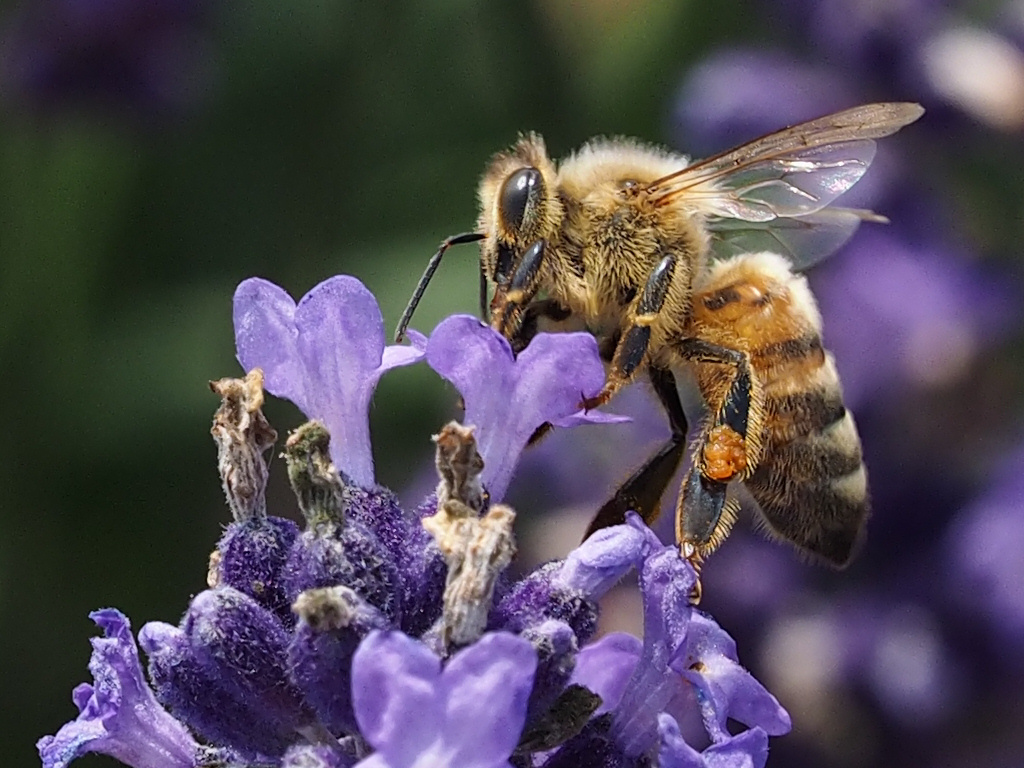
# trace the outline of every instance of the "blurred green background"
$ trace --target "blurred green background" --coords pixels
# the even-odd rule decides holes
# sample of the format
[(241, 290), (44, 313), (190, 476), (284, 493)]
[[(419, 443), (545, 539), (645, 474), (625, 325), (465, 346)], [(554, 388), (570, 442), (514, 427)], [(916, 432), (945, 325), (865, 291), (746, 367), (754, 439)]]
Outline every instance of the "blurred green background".
[[(87, 678), (89, 610), (116, 605), (139, 627), (151, 620), (175, 621), (205, 582), (207, 558), (227, 518), (208, 429), (217, 402), (206, 382), (240, 372), (233, 353), (231, 295), (239, 281), (253, 275), (270, 278), (298, 297), (323, 278), (341, 272), (355, 274), (377, 294), (390, 330), (438, 241), (475, 225), (477, 177), (488, 157), (528, 129), (543, 133), (553, 156), (561, 156), (595, 134), (626, 134), (668, 144), (674, 100), (690, 66), (720, 46), (765, 40), (761, 8), (735, 0), (714, 3), (604, 0), (373, 2), (295, 0), (291, 3), (171, 0), (138, 2), (138, 7), (175, 6), (187, 17), (183, 41), (156, 36), (164, 95), (127, 104), (40, 98), (37, 103), (7, 88), (0, 134), (0, 368), (6, 434), (0, 442), (0, 658), (4, 659), (0, 725), (9, 766), (38, 766), (33, 742), (74, 716), (70, 689)], [(455, 396), (423, 365), (389, 374), (378, 389), (372, 414), (378, 481), (400, 490), (421, 479), (431, 459), (429, 436), (453, 412)], [(421, 305), (414, 326), (428, 332), (444, 314), (476, 310), (476, 249), (452, 250)], [(1018, 212), (1020, 203), (979, 167), (965, 169), (983, 217), (987, 199)], [(302, 421), (289, 403), (271, 402), (267, 414), (281, 433)], [(0, 10), (5, 46), (33, 3)], [(279, 466), (271, 481), (272, 510), (293, 509)], [(79, 765), (114, 765), (113, 761), (89, 755)], [(110, 0), (111, 13), (131, 2)], [(153, 33), (142, 20), (136, 34)]]

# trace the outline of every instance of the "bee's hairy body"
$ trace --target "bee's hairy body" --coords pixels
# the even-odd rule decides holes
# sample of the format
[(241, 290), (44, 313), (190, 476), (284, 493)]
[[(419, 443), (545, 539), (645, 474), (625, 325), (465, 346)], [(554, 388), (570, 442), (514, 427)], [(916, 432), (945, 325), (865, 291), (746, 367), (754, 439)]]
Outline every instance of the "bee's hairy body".
[[(682, 553), (696, 565), (724, 539), (736, 517), (735, 485), (742, 482), (758, 504), (769, 531), (814, 558), (842, 567), (850, 561), (862, 536), (869, 511), (866, 477), (856, 426), (844, 406), (835, 362), (823, 346), (821, 316), (805, 279), (793, 271), (837, 249), (863, 220), (885, 220), (868, 211), (827, 206), (860, 178), (874, 157), (874, 139), (890, 135), (922, 115), (923, 109), (912, 103), (867, 104), (782, 130), (700, 162), (628, 139), (595, 139), (556, 166), (538, 135), (525, 135), (512, 148), (493, 157), (480, 182), (478, 232), (450, 237), (432, 258), (399, 324), (399, 338), (448, 246), (481, 241), (481, 309), (517, 353), (540, 330), (584, 330), (594, 334), (609, 370), (603, 391), (581, 403), (596, 408), (643, 374), (668, 414), (672, 435), (662, 448), (621, 485), (592, 521), (589, 532), (620, 522), (631, 509), (650, 521), (658, 514), (662, 494), (681, 463), (686, 448), (687, 426), (673, 372), (690, 369), (709, 412), (692, 446), (693, 460), (677, 503), (677, 537)], [(487, 309), (487, 283), (496, 286)]]

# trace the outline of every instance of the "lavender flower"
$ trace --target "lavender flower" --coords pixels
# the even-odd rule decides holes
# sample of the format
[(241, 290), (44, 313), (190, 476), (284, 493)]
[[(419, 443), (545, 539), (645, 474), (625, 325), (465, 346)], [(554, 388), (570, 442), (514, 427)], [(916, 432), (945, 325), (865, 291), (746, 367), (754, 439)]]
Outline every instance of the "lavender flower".
[(73, 698), (80, 712), (78, 718), (64, 725), (56, 735), (42, 737), (37, 744), (44, 768), (63, 768), (76, 758), (88, 752), (107, 754), (134, 768), (194, 768), (199, 762), (200, 748), (185, 727), (158, 704), (145, 679), (127, 617), (114, 609), (103, 609), (89, 615), (104, 631), (104, 638), (92, 639), (93, 651), (89, 666), (94, 678), (94, 684), (85, 683), (75, 688)]
[[(380, 317), (372, 298), (354, 278), (336, 278), (319, 286), (296, 307), (281, 290), (263, 281), (246, 281), (235, 296), (239, 354), (244, 364), (265, 366), (267, 382), (335, 426), (345, 450), (336, 450), (327, 427), (315, 420), (297, 429), (285, 444), (285, 465), (307, 527), (302, 532), (265, 513), (266, 452), (275, 434), (261, 414), (263, 374), (252, 370), (244, 381), (221, 380), (213, 386), (224, 400), (214, 423), (222, 482), (235, 519), (211, 558), (208, 589), (195, 596), (178, 626), (152, 621), (140, 631), (154, 690), (147, 688), (125, 619), (114, 611), (100, 613), (117, 637), (96, 642), (97, 702), (108, 688), (97, 658), (103, 642), (117, 650), (117, 699), (134, 717), (111, 715), (98, 730), (91, 710), (39, 744), (46, 768), (58, 767), (85, 751), (105, 751), (133, 765), (180, 768), (220, 761), (298, 768), (418, 768), (439, 765), (547, 768), (650, 764), (659, 748), (659, 716), (694, 691), (715, 748), (705, 751), (708, 761), (767, 749), (755, 736), (728, 737), (722, 725), (729, 716), (776, 734), (788, 727), (784, 711), (738, 664), (730, 637), (689, 605), (696, 575), (674, 548), (665, 548), (638, 518), (600, 532), (566, 556), (513, 581), (505, 572), (515, 551), (514, 512), (485, 493), (486, 479), (501, 494), (528, 435), (544, 422), (603, 420), (608, 417), (575, 414), (581, 395), (599, 390), (604, 374), (591, 336), (538, 336), (516, 361), (491, 331), (457, 316), (442, 324), (427, 347), (430, 360), (461, 387), (475, 427), (448, 424), (435, 438), (440, 485), (417, 515), (404, 513), (391, 492), (373, 485), (365, 426), (368, 393), (384, 368), (422, 356), (416, 347), (384, 351), (379, 323), (359, 337), (358, 322)], [(608, 640), (587, 647), (596, 627), (598, 599), (632, 568), (640, 569), (648, 631), (644, 641)], [(662, 736), (665, 760), (688, 760), (685, 747)], [(200, 750), (189, 731), (213, 745)]]
[(465, 422), (477, 427), (480, 452), (484, 460), (483, 482), (494, 499), (503, 499), (519, 456), (534, 431), (547, 422), (569, 426), (588, 422), (603, 423), (617, 418), (597, 413), (579, 414), (582, 398), (596, 394), (604, 382), (604, 370), (599, 358), (595, 339), (590, 334), (541, 334), (517, 357), (513, 357), (511, 348), (504, 338), (472, 316), (458, 315), (442, 321), (433, 332), (426, 349), (427, 360), (431, 367), (455, 386), (462, 396), (466, 407)]
[(241, 283), (234, 297), (234, 320), (238, 358), (246, 372), (259, 367), (265, 372), (267, 390), (296, 404), (309, 418), (323, 421), (332, 437), (331, 455), (338, 468), (358, 485), (368, 488), (374, 486), (373, 461), (369, 435), (368, 406), (379, 378), (390, 369), (411, 364), (423, 358), (424, 337), (414, 331), (408, 334), (413, 346), (385, 345), (383, 318), (374, 297), (357, 279), (341, 275), (318, 284), (296, 304), (282, 288), (256, 277)]

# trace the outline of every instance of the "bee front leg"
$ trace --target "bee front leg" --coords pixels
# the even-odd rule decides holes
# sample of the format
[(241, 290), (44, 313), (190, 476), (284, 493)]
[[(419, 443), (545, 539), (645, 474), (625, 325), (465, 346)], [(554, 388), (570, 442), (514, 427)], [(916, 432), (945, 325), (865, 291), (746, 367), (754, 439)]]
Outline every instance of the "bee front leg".
[(728, 372), (723, 383), (724, 396), (704, 430), (694, 450), (693, 465), (685, 480), (677, 509), (677, 538), (682, 555), (698, 566), (705, 556), (715, 549), (727, 535), (736, 516), (736, 505), (725, 497), (730, 481), (747, 478), (755, 468), (759, 457), (762, 414), (761, 397), (746, 353), (698, 339), (685, 339), (677, 347), (683, 356), (695, 362), (723, 365)]
[(637, 304), (636, 311), (620, 338), (614, 354), (606, 383), (599, 394), (594, 397), (584, 399), (583, 406), (587, 409), (593, 409), (605, 404), (624, 386), (628, 383), (643, 361), (649, 346), (653, 324), (664, 306), (675, 272), (677, 261), (675, 256), (669, 255), (660, 260), (649, 276)]
[(547, 242), (542, 238), (526, 250), (506, 287), (499, 286), (491, 305), (492, 312), (491, 325), (508, 339), (513, 340), (518, 334), (525, 310), (536, 294), (540, 283), (540, 276)]

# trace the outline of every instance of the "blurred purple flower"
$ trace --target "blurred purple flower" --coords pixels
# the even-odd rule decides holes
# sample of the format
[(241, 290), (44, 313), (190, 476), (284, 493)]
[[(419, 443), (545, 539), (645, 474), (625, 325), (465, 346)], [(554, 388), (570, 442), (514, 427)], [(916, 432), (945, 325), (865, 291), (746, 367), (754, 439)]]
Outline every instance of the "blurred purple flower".
[(482, 481), (495, 501), (504, 497), (520, 455), (534, 431), (546, 422), (569, 426), (585, 423), (607, 423), (621, 418), (598, 412), (580, 413), (581, 399), (601, 391), (605, 374), (594, 337), (586, 333), (540, 334), (515, 358), (507, 341), (498, 333), (470, 315), (457, 315), (446, 319), (435, 328), (426, 347), (427, 364), (456, 387), (465, 402), (465, 423), (477, 427), (476, 437), (484, 464)]
[(699, 158), (751, 140), (781, 128), (857, 104), (857, 92), (839, 74), (824, 67), (805, 64), (783, 50), (717, 49), (690, 70), (677, 96), (673, 120), (678, 145)]
[(86, 0), (46, 0), (25, 3), (11, 16), (0, 49), (0, 89), (13, 99), (37, 111), (85, 107), (127, 109), (145, 116), (180, 112), (196, 102), (209, 81), (211, 61), (206, 29), (210, 13), (208, 5), (192, 0), (110, 0), (101, 3)]
[(1013, 287), (948, 250), (904, 240), (897, 226), (863, 230), (843, 254), (812, 275), (812, 282), (823, 313), (826, 345), (835, 354), (847, 405), (853, 409), (878, 396), (892, 397), (893, 389), (935, 386), (954, 381), (964, 374), (975, 357), (1001, 339), (1019, 318), (1019, 301)]
[(1024, 450), (1019, 449), (1005, 463), (990, 489), (963, 510), (947, 532), (946, 555), (952, 564), (949, 587), (969, 612), (983, 616), (1003, 647), (1018, 657), (1024, 652), (1024, 520)]
[(944, 20), (950, 3), (945, 0), (893, 0), (883, 3), (872, 0), (786, 0), (780, 3), (766, 3), (769, 17), (775, 14), (783, 16), (788, 27), (809, 43), (826, 59), (860, 80), (885, 83), (889, 88), (898, 87), (912, 68), (916, 51)]
[(377, 752), (358, 764), (360, 768), (427, 768), (448, 765), (464, 768), (491, 768), (507, 764), (524, 726), (527, 703), (537, 662), (536, 652), (529, 642), (507, 633), (488, 633), (443, 664), (425, 645), (402, 634), (373, 632), (364, 639), (352, 661), (353, 702), (360, 730)]
[(186, 728), (159, 705), (147, 684), (127, 618), (116, 609), (103, 609), (89, 615), (104, 632), (104, 637), (92, 639), (93, 652), (89, 665), (94, 678), (94, 684), (83, 684), (74, 689), (73, 699), (80, 712), (78, 718), (64, 725), (55, 736), (45, 736), (36, 743), (44, 768), (64, 768), (75, 758), (90, 752), (108, 755), (134, 768), (194, 768), (199, 762), (200, 748)]
[(314, 287), (296, 304), (284, 290), (265, 280), (255, 277), (240, 283), (234, 297), (234, 322), (238, 358), (246, 372), (258, 367), (264, 370), (266, 390), (296, 404), (308, 418), (323, 421), (331, 436), (331, 456), (337, 467), (357, 484), (368, 489), (374, 485), (373, 462), (369, 431), (368, 408), (373, 391), (381, 376), (390, 369), (414, 363), (423, 358), (426, 339), (414, 330), (407, 333), (413, 346), (385, 345), (383, 318), (374, 296), (353, 276), (335, 276)]

